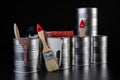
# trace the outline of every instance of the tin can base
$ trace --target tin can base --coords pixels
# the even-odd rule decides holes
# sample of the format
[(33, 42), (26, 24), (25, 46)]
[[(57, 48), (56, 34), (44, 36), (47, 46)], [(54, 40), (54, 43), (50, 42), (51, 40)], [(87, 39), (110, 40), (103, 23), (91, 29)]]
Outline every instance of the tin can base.
[(72, 67), (69, 67), (65, 68), (60, 68), (60, 70), (63, 70), (71, 68)]
[(73, 65), (73, 67), (81, 67), (84, 66), (82, 67), (86, 66), (90, 66), (90, 64), (86, 65)]
[(41, 70), (35, 71), (25, 72), (13, 70), (15, 73), (27, 74), (28, 73), (35, 73), (40, 71)]
[(107, 64), (107, 62), (93, 62), (90, 64)]

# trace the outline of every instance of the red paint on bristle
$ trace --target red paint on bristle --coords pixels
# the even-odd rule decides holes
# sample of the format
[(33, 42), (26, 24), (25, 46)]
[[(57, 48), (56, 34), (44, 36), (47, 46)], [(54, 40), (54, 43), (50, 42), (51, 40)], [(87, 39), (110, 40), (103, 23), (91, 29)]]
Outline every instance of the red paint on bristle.
[(39, 32), (43, 30), (41, 26), (38, 24), (37, 25), (37, 32)]
[(85, 26), (85, 21), (84, 23), (83, 18), (80, 23), (80, 28), (84, 28)]

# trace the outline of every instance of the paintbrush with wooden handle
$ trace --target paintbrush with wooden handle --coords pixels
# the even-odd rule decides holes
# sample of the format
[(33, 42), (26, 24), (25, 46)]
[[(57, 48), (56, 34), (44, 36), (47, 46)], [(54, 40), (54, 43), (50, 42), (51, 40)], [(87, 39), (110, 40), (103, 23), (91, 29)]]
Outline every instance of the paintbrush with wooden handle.
[(38, 35), (42, 42), (43, 46), (43, 55), (45, 62), (46, 68), (49, 72), (54, 71), (59, 69), (59, 64), (58, 66), (57, 59), (56, 60), (55, 56), (53, 52), (48, 46), (45, 39), (44, 31), (43, 31), (41, 26), (38, 24), (37, 25), (37, 29)]
[(16, 23), (14, 23), (14, 31), (15, 37), (19, 42), (19, 44), (23, 47), (24, 53), (24, 61), (25, 67), (27, 64), (27, 50), (28, 46), (30, 43), (30, 42), (29, 38), (20, 38), (20, 33)]
[(86, 31), (85, 27), (85, 23), (82, 19), (80, 22), (80, 37), (84, 37), (86, 34), (86, 32), (84, 31)]

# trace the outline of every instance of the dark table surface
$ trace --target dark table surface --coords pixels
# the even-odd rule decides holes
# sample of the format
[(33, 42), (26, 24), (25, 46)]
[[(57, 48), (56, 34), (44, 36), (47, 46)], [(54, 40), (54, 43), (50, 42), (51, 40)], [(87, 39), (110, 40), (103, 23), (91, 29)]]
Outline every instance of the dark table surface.
[(40, 68), (42, 69), (38, 72), (32, 73), (17, 73), (13, 71), (15, 70), (11, 69), (11, 71), (6, 71), (8, 72), (5, 80), (119, 80), (118, 78), (120, 77), (119, 74), (119, 68), (114, 66), (110, 64), (92, 64), (88, 66), (75, 67), (67, 68), (69, 69), (60, 70), (52, 72), (47, 72), (44, 68)]

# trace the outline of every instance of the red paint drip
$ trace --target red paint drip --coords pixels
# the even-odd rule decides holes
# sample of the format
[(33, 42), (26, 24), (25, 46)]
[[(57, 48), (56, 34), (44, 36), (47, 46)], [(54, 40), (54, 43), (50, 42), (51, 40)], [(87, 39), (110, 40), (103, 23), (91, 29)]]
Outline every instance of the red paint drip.
[(84, 23), (83, 18), (80, 23), (80, 28), (84, 28), (85, 26), (85, 21)]
[(37, 25), (37, 32), (39, 32), (43, 30), (41, 26), (38, 24)]

